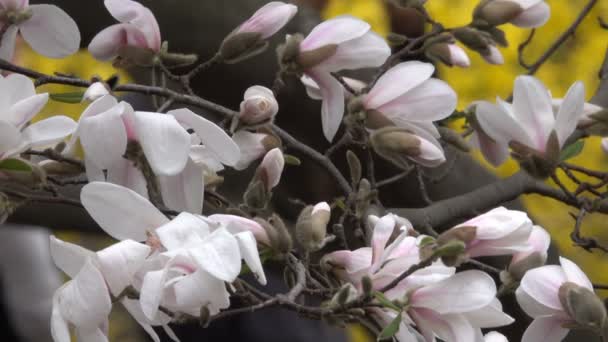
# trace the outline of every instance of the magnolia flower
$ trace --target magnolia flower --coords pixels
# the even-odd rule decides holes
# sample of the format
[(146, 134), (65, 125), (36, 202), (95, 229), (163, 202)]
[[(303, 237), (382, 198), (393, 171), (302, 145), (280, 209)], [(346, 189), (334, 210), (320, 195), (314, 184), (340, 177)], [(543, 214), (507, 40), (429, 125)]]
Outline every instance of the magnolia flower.
[(48, 100), (48, 93), (37, 94), (31, 80), (24, 76), (17, 74), (12, 74), (5, 77), (0, 76), (0, 102), (2, 106), (2, 115), (0, 119), (0, 159), (11, 157), (30, 148), (49, 146), (57, 143), (72, 133), (76, 127), (75, 121), (65, 116), (55, 116), (27, 125), (39, 112), (44, 106)]
[(344, 90), (341, 84), (329, 73), (338, 71), (380, 66), (390, 56), (390, 48), (382, 38), (370, 30), (370, 25), (363, 21), (349, 16), (343, 16), (325, 21), (314, 28), (309, 35), (300, 42), (298, 46), (299, 50), (295, 58), (301, 70), (319, 86), (323, 100), (322, 109), (322, 117), (323, 131), (326, 138), (331, 142), (337, 132), (344, 114)]
[(237, 28), (232, 34), (247, 33), (259, 33), (261, 39), (267, 39), (277, 32), (290, 21), (297, 12), (297, 7), (292, 4), (288, 4), (278, 1), (273, 1), (268, 3), (259, 9), (246, 21)]
[(109, 90), (108, 89), (104, 83), (100, 82), (95, 82), (89, 86), (85, 92), (83, 96), (82, 101), (88, 101), (92, 102), (106, 95), (110, 94)]
[[(367, 114), (367, 124), (369, 128), (375, 129), (391, 125), (395, 125), (409, 131), (416, 136), (420, 143), (422, 152), (428, 151), (416, 160), (430, 166), (436, 165), (445, 160), (441, 146), (437, 139), (439, 134), (433, 122), (447, 117), (456, 109), (457, 96), (453, 89), (443, 81), (431, 77), (435, 69), (432, 64), (415, 61), (411, 61), (398, 64), (380, 77), (370, 92), (362, 97), (362, 105)], [(428, 158), (424, 157), (428, 154)]]
[(45, 4), (29, 5), (29, 0), (1, 0), (0, 5), (0, 23), (2, 27), (8, 25), (0, 43), (0, 58), (10, 61), (13, 57), (17, 33), (20, 32), (25, 41), (38, 53), (53, 58), (61, 58), (66, 57), (76, 52), (80, 45), (80, 33), (77, 25), (70, 16), (57, 6)]
[[(593, 287), (590, 281), (578, 266), (566, 258), (560, 258), (561, 266), (549, 265), (530, 270), (524, 276), (519, 287), (516, 291), (517, 301), (525, 312), (534, 319), (523, 335), (522, 342), (542, 341), (557, 342), (563, 340), (569, 331), (567, 327), (573, 324), (598, 323), (590, 321), (586, 322), (581, 321), (577, 314), (588, 319), (596, 318), (594, 310), (602, 312), (605, 319), (605, 310), (602, 303), (593, 293)], [(585, 298), (575, 296), (588, 293), (592, 296)], [(581, 299), (596, 298), (597, 302), (592, 300), (581, 301)]]
[(96, 35), (88, 46), (89, 51), (96, 59), (103, 60), (110, 60), (126, 52), (125, 50), (129, 48), (135, 48), (140, 49), (154, 53), (159, 53), (161, 46), (161, 38), (158, 24), (152, 12), (147, 8), (137, 2), (129, 0), (105, 0), (104, 3), (110, 14), (121, 23), (113, 25), (103, 30)]
[(254, 125), (273, 120), (279, 109), (278, 104), (271, 89), (261, 86), (252, 86), (246, 90), (243, 100), (240, 105), (240, 111), (238, 117), (238, 121), (245, 123), (247, 125)]
[[(554, 113), (549, 92), (540, 81), (531, 76), (520, 76), (515, 79), (514, 96), (512, 105), (497, 98), (497, 105), (482, 101), (476, 104), (476, 119), (484, 135), (491, 139), (496, 145), (490, 148), (482, 148), (487, 160), (491, 161), (494, 165), (500, 165), (508, 157), (508, 147), (510, 142), (515, 142), (541, 154), (545, 154), (554, 131), (558, 148), (562, 148), (567, 139), (576, 128), (577, 123), (583, 114), (584, 96), (584, 86), (581, 81), (576, 83), (569, 89), (562, 105), (556, 113)], [(480, 139), (481, 144), (486, 143)]]
[(466, 251), (469, 257), (490, 256), (512, 254), (527, 251), (529, 247), (528, 242), (532, 229), (532, 223), (525, 212), (513, 210), (509, 210), (503, 207), (498, 207), (463, 223), (441, 234), (437, 241), (448, 241), (452, 239), (462, 240), (466, 246)]
[(244, 170), (254, 161), (264, 156), (269, 151), (279, 146), (278, 140), (274, 137), (268, 134), (262, 133), (254, 133), (244, 130), (238, 130), (232, 137), (233, 140), (240, 149), (240, 160), (234, 165), (234, 169), (239, 170)]
[(548, 20), (550, 16), (550, 6), (542, 0), (490, 0), (481, 3), (475, 10), (474, 15), (475, 19), (481, 19), (493, 26), (501, 25), (508, 22), (519, 27), (526, 28), (535, 28), (544, 25)]

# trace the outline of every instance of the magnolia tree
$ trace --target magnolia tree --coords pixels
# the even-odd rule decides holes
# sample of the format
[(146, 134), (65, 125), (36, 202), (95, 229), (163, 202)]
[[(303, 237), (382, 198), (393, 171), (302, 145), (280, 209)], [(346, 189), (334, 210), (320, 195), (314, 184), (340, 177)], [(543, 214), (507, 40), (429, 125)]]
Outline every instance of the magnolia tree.
[[(4, 109), (0, 123), (0, 187), (4, 219), (26, 203), (60, 203), (85, 210), (116, 243), (96, 252), (51, 236), (50, 245), (53, 262), (72, 279), (55, 292), (50, 326), (56, 342), (69, 342), (73, 331), (80, 341), (107, 341), (108, 317), (113, 306), (121, 304), (155, 341), (160, 341), (154, 327), (160, 327), (177, 342), (170, 325), (195, 320), (205, 327), (224, 317), (276, 307), (333, 324), (361, 323), (381, 340), (416, 341), (507, 341), (506, 337), (493, 330), (513, 323), (515, 319), (503, 311), (501, 300), (513, 296), (531, 320), (521, 341), (562, 341), (572, 328), (586, 330), (608, 339), (607, 310), (587, 276), (572, 261), (560, 257), (558, 265), (545, 265), (551, 236), (524, 213), (501, 205), (529, 192), (559, 200), (575, 209), (572, 241), (584, 249), (607, 250), (596, 239), (581, 236), (580, 225), (586, 213), (608, 213), (608, 174), (567, 162), (580, 151), (585, 137), (608, 133), (607, 112), (599, 106), (586, 103), (583, 83), (575, 82), (563, 99), (553, 99), (549, 90), (531, 74), (571, 35), (597, 1), (591, 1), (576, 20), (526, 74), (515, 79), (512, 99), (476, 102), (457, 110), (457, 93), (445, 82), (433, 77), (435, 69), (431, 61), (458, 67), (471, 67), (467, 53), (480, 53), (488, 63), (502, 64), (500, 48), (508, 45), (500, 26), (510, 24), (525, 28), (538, 28), (548, 20), (551, 8), (541, 0), (481, 0), (467, 26), (448, 28), (428, 16), (423, 1), (397, 1), (398, 5), (416, 9), (432, 28), (420, 37), (389, 36), (389, 43), (370, 29), (369, 23), (347, 16), (326, 20), (306, 35), (293, 31), (277, 49), (279, 69), (272, 89), (256, 84), (244, 93), (240, 108), (230, 109), (197, 96), (189, 82), (217, 64), (243, 63), (269, 47), (268, 39), (282, 29), (299, 10), (295, 5), (270, 1), (228, 34), (211, 60), (203, 61), (185, 51), (169, 51), (152, 11), (132, 0), (105, 0), (106, 9), (119, 22), (99, 32), (87, 47), (95, 59), (112, 61), (116, 67), (136, 67), (148, 70), (158, 79), (176, 81), (177, 88), (94, 79), (86, 80), (60, 74), (48, 75), (10, 63), (18, 34), (38, 53), (55, 58), (67, 57), (80, 47), (78, 24), (54, 5), (29, 5), (27, 0), (1, 0), (2, 39), (0, 68), (8, 72), (0, 81), (0, 102)], [(445, 163), (447, 144), (465, 151), (478, 147), (489, 162), (498, 166), (511, 156), (517, 160), (522, 171), (464, 195), (432, 203), (422, 181), (426, 172)], [(273, 190), (279, 183), (298, 182), (282, 176), (284, 168), (300, 166), (300, 156), (331, 176), (342, 193), (318, 203), (297, 202), (301, 210), (296, 221), (284, 220), (273, 206)], [(273, 123), (276, 115), (283, 115), (277, 101), (290, 77), (301, 81), (310, 97), (321, 101), (321, 113), (309, 113), (313, 121), (320, 115), (324, 137), (332, 144), (327, 151), (316, 151)], [(32, 121), (49, 100), (49, 94), (35, 91), (42, 84), (62, 84), (87, 89), (76, 96), (89, 105), (76, 122), (63, 115)], [(378, 195), (412, 172), (419, 174), (420, 187), (413, 189), (429, 201), (427, 207), (385, 209)], [(241, 170), (256, 169), (240, 200), (234, 202), (221, 194), (234, 178), (252, 173), (221, 173), (227, 169)], [(267, 264), (282, 266), (288, 292), (276, 294), (265, 291)], [(129, 92), (153, 96), (156, 112), (140, 111), (114, 94)], [(374, 156), (387, 160), (402, 171), (388, 179), (375, 180)], [(374, 68), (373, 77), (364, 81), (341, 76), (342, 71)], [(82, 184), (78, 200), (64, 196), (63, 186)], [(489, 256), (510, 256), (506, 263), (492, 266), (477, 259)], [(579, 186), (570, 192), (556, 176), (562, 171)], [(454, 130), (453, 120), (464, 118), (465, 130)], [(200, 115), (197, 110), (216, 114), (214, 122)], [(334, 161), (347, 160), (347, 171), (337, 168)], [(56, 100), (68, 101), (67, 94), (50, 94)], [(355, 151), (365, 151), (368, 158), (359, 158)], [(557, 186), (543, 182), (550, 177)], [(240, 306), (230, 305), (236, 296)]]

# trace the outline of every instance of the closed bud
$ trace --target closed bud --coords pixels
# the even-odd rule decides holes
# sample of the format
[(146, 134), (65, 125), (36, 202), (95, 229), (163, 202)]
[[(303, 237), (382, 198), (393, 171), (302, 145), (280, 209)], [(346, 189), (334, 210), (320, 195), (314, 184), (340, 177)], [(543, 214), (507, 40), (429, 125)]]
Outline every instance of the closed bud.
[(516, 1), (484, 1), (478, 5), (474, 11), (473, 17), (476, 19), (480, 19), (492, 26), (498, 26), (509, 22), (514, 19), (522, 13), (524, 9)]
[(291, 236), (284, 223), (280, 216), (274, 214), (268, 219), (268, 223), (273, 227), (273, 236), (269, 236), (274, 249), (282, 254), (286, 254), (290, 252), (293, 248), (293, 244)]
[(605, 305), (594, 292), (589, 289), (570, 282), (566, 282), (560, 286), (558, 296), (562, 305), (571, 318), (575, 320), (580, 326), (600, 333), (607, 316)]
[(502, 54), (498, 48), (496, 46), (492, 45), (488, 45), (487, 49), (488, 50), (484, 52), (480, 52), (481, 55), (487, 63), (495, 65), (500, 65), (504, 64), (504, 58)]
[(251, 208), (260, 209), (265, 209), (269, 200), (269, 195), (262, 181), (254, 179), (249, 185), (245, 192), (243, 196), (243, 200), (246, 205)]
[(392, 32), (390, 32), (386, 38), (389, 45), (389, 46), (394, 47), (398, 47), (403, 45), (408, 41), (408, 37), (404, 35)]
[(490, 34), (471, 27), (461, 27), (453, 30), (452, 33), (456, 39), (469, 48), (476, 51), (481, 53), (487, 51), (489, 45), (491, 45), (492, 41)]
[(279, 148), (275, 148), (267, 152), (257, 169), (254, 177), (254, 181), (258, 180), (261, 181), (264, 186), (267, 193), (270, 193), (273, 188), (280, 182), (281, 176), (284, 168), (285, 162), (284, 157), (282, 152)]
[(441, 127), (441, 125), (438, 129), (442, 140), (448, 143), (462, 151), (467, 153), (470, 152), (470, 147), (466, 140), (462, 136), (462, 135), (446, 127)]
[(425, 55), (433, 61), (439, 61), (451, 67), (454, 66), (465, 68), (470, 66), (470, 60), (465, 51), (461, 48), (455, 44), (449, 43), (438, 43), (428, 46), (425, 50)]
[(344, 305), (356, 299), (358, 294), (356, 288), (352, 284), (348, 283), (341, 287), (339, 291), (333, 296), (330, 302), (330, 306), (339, 307)]
[(219, 51), (222, 61), (228, 64), (233, 64), (249, 58), (261, 53), (267, 48), (268, 42), (263, 39), (261, 33), (257, 32), (241, 32), (239, 33), (234, 33), (227, 36), (221, 44)]
[(266, 87), (260, 86), (252, 86), (246, 90), (243, 101), (241, 102), (239, 115), (235, 117), (236, 122), (251, 126), (269, 122), (271, 122), (279, 110), (278, 103), (272, 91)]
[(296, 224), (296, 237), (301, 246), (307, 251), (316, 251), (322, 248), (327, 242), (327, 228), (331, 215), (331, 211), (329, 205), (325, 202), (321, 202), (314, 206), (307, 206), (301, 211)]
[(459, 256), (465, 252), (466, 246), (464, 242), (460, 240), (451, 240), (437, 247), (434, 252), (435, 255), (441, 257), (454, 257)]
[(477, 228), (473, 226), (461, 226), (454, 229), (448, 230), (439, 235), (436, 241), (438, 245), (444, 245), (450, 241), (455, 240), (461, 241), (465, 243), (469, 243), (474, 240), (476, 236), (476, 232)]
[(361, 179), (362, 173), (362, 168), (361, 163), (359, 159), (356, 155), (355, 153), (350, 150), (348, 150), (346, 154), (347, 160), (349, 167), (350, 171), (351, 181), (353, 184), (357, 184)]
[(418, 136), (411, 133), (407, 130), (402, 128), (393, 126), (380, 129), (373, 132), (370, 137), (371, 145), (378, 154), (395, 165), (406, 170), (409, 166), (408, 158), (419, 164), (428, 167), (433, 167), (445, 162), (445, 156), (442, 150), (430, 142)]
[(509, 266), (508, 271), (512, 278), (516, 280), (521, 280), (527, 271), (544, 265), (546, 260), (547, 259), (538, 252), (534, 252), (529, 255), (515, 263)]

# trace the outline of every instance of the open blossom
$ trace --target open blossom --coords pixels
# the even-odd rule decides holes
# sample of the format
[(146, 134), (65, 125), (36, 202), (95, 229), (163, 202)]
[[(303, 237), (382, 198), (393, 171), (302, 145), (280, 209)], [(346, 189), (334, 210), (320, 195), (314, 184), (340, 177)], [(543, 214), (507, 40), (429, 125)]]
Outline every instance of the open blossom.
[(122, 53), (124, 49), (129, 47), (147, 50), (156, 53), (160, 51), (161, 45), (161, 37), (158, 24), (153, 14), (150, 10), (139, 3), (131, 0), (105, 0), (104, 3), (110, 14), (121, 23), (116, 24), (104, 29), (95, 36), (89, 45), (88, 49), (93, 56), (100, 60), (110, 60)]
[(13, 55), (18, 31), (25, 41), (38, 53), (53, 58), (61, 58), (66, 57), (76, 52), (80, 45), (80, 32), (77, 25), (71, 17), (61, 9), (54, 5), (43, 4), (29, 5), (29, 0), (1, 0), (0, 5), (1, 26), (9, 25), (2, 37), (0, 48), (0, 58), (11, 61)]
[(475, 10), (474, 15), (475, 18), (484, 20), (491, 25), (498, 26), (506, 23), (510, 23), (516, 26), (524, 28), (535, 28), (544, 25), (548, 20), (550, 16), (550, 6), (543, 0), (490, 0), (481, 3)]
[(243, 100), (240, 105), (240, 110), (238, 120), (248, 125), (253, 125), (262, 123), (273, 119), (279, 110), (277, 101), (271, 89), (261, 86), (252, 86), (246, 90)]
[(316, 26), (307, 37), (302, 40), (299, 45), (299, 50), (296, 60), (305, 75), (310, 77), (320, 88), (323, 100), (322, 107), (322, 116), (323, 132), (328, 141), (332, 141), (338, 130), (344, 114), (344, 88), (330, 73), (334, 72), (379, 66), (390, 56), (390, 48), (382, 38), (370, 30), (370, 24), (350, 16), (343, 16), (328, 20)]
[(583, 114), (584, 96), (584, 87), (582, 83), (578, 82), (571, 86), (558, 111), (554, 113), (550, 93), (540, 81), (531, 76), (518, 76), (515, 81), (513, 104), (497, 99), (496, 105), (481, 100), (476, 106), (476, 118), (484, 136), (491, 140), (480, 139), (481, 144), (494, 143), (492, 147), (482, 149), (487, 159), (495, 165), (499, 165), (507, 159), (509, 143), (515, 142), (541, 154), (545, 154), (554, 131), (560, 149), (575, 129)]
[(466, 251), (469, 257), (504, 255), (527, 251), (529, 248), (528, 240), (532, 231), (532, 223), (525, 212), (513, 210), (509, 210), (503, 207), (498, 207), (463, 223), (441, 234), (439, 239), (447, 241), (451, 239), (457, 239), (462, 240), (465, 244)]
[(400, 127), (409, 131), (416, 136), (422, 146), (431, 145), (436, 148), (421, 149), (422, 153), (426, 151), (429, 157), (424, 154), (419, 158), (423, 165), (427, 164), (436, 165), (444, 161), (442, 148), (438, 141), (439, 133), (432, 122), (448, 117), (456, 108), (457, 98), (456, 93), (447, 83), (431, 77), (435, 69), (432, 64), (415, 61), (401, 63), (390, 69), (379, 79), (371, 90), (362, 99), (362, 105), (367, 113), (367, 124), (369, 128), (376, 129), (392, 125)]
[(267, 39), (277, 32), (290, 21), (297, 12), (297, 7), (292, 4), (288, 4), (278, 1), (273, 1), (268, 3), (259, 9), (246, 21), (237, 28), (233, 34), (246, 33), (258, 33), (261, 35), (260, 39)]
[(13, 156), (33, 147), (46, 147), (57, 143), (72, 133), (76, 127), (75, 121), (65, 116), (55, 116), (27, 125), (39, 112), (44, 106), (48, 100), (48, 93), (37, 94), (31, 80), (24, 76), (15, 74), (4, 77), (0, 76), (0, 101), (2, 105), (0, 119), (0, 159)]
[[(590, 281), (580, 268), (569, 260), (562, 257), (560, 261), (561, 266), (549, 265), (530, 270), (524, 276), (519, 287), (516, 292), (517, 301), (524, 311), (534, 319), (523, 335), (522, 342), (533, 342), (537, 341), (558, 342), (564, 339), (570, 330), (566, 326), (581, 322), (576, 322), (578, 317), (573, 317), (572, 312), (585, 312), (585, 309), (594, 309), (588, 304), (586, 308), (578, 307), (567, 307), (572, 304), (586, 304), (582, 302), (575, 303), (571, 301), (571, 291), (576, 289), (580, 293), (593, 293), (593, 287)], [(598, 298), (599, 306), (605, 311), (601, 302)], [(587, 318), (593, 318), (593, 315), (588, 315)]]

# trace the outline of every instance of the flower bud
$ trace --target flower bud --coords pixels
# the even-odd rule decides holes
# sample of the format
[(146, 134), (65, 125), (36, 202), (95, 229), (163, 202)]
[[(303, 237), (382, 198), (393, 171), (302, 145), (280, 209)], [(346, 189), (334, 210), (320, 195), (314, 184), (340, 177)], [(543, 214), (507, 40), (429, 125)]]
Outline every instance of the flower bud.
[(344, 305), (356, 299), (358, 295), (357, 290), (352, 284), (348, 283), (341, 287), (339, 291), (333, 296), (330, 302), (330, 307), (339, 307)]
[(307, 206), (301, 211), (296, 224), (296, 237), (301, 246), (307, 251), (316, 251), (322, 248), (327, 242), (327, 225), (331, 217), (331, 210), (329, 206), (326, 202), (321, 202), (313, 206)]
[(266, 192), (270, 192), (279, 183), (284, 166), (285, 163), (282, 151), (278, 148), (274, 148), (265, 155), (263, 159), (256, 172), (254, 179), (261, 181), (265, 188)]
[(450, 267), (455, 266), (459, 266), (466, 258), (466, 246), (464, 242), (459, 240), (454, 239), (447, 242), (443, 244), (435, 249), (432, 255), (436, 257), (440, 257), (442, 261), (446, 266)]
[(262, 40), (263, 39), (268, 39), (286, 25), (288, 21), (290, 21), (297, 12), (297, 6), (277, 1), (273, 1), (260, 8), (246, 21), (235, 30), (234, 34), (249, 32), (259, 33)]
[(239, 33), (234, 33), (227, 36), (222, 43), (219, 49), (219, 54), (223, 62), (229, 64), (234, 64), (259, 54), (263, 52), (268, 47), (268, 42), (264, 40), (261, 33), (255, 32), (243, 32)]
[(261, 225), (265, 231), (268, 236), (270, 242), (270, 246), (272, 250), (279, 254), (283, 255), (289, 253), (293, 246), (292, 238), (287, 229), (284, 223), (278, 215), (274, 214), (267, 220), (259, 218), (255, 218), (254, 221)]
[(361, 163), (359, 159), (355, 153), (350, 150), (348, 150), (346, 154), (347, 160), (349, 167), (351, 179), (352, 184), (358, 184), (361, 179), (362, 175), (362, 168)]
[(474, 11), (473, 18), (483, 20), (492, 26), (498, 26), (506, 23), (512, 20), (523, 12), (523, 8), (516, 1), (484, 1), (478, 5)]
[(544, 265), (546, 260), (546, 256), (544, 257), (538, 252), (533, 252), (524, 258), (520, 260), (516, 263), (509, 265), (508, 272), (511, 277), (516, 280), (521, 280), (527, 271)]
[(405, 129), (397, 127), (386, 127), (375, 131), (371, 134), (370, 139), (372, 146), (377, 153), (397, 166), (404, 169), (408, 168), (408, 158), (413, 160), (418, 164), (429, 167), (437, 166), (445, 161), (445, 157), (442, 150), (428, 141), (411, 133)]
[(434, 61), (440, 61), (445, 64), (451, 67), (454, 66), (465, 68), (470, 66), (470, 60), (464, 50), (455, 44), (451, 42), (444, 42), (432, 44), (425, 49), (425, 55), (430, 59)]
[(607, 315), (605, 305), (598, 296), (592, 291), (587, 288), (578, 285), (571, 282), (566, 282), (560, 286), (558, 294), (559, 299), (562, 305), (571, 318), (575, 320), (580, 326), (599, 332), (602, 328)]
[(82, 101), (88, 101), (92, 102), (101, 97), (106, 95), (110, 93), (109, 89), (107, 87), (104, 83), (100, 82), (95, 82), (89, 86), (85, 92), (83, 96)]
[(262, 209), (266, 208), (268, 202), (270, 197), (262, 181), (254, 179), (249, 185), (243, 195), (243, 201), (249, 208)]
[(504, 58), (500, 51), (496, 46), (492, 45), (488, 45), (487, 48), (487, 52), (481, 54), (485, 61), (489, 63), (489, 64), (500, 65), (504, 64)]
[(243, 100), (240, 105), (240, 111), (238, 117), (238, 122), (242, 122), (246, 125), (254, 125), (270, 121), (272, 121), (279, 109), (278, 104), (271, 89), (261, 86), (252, 86), (246, 90)]

